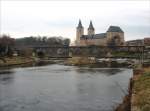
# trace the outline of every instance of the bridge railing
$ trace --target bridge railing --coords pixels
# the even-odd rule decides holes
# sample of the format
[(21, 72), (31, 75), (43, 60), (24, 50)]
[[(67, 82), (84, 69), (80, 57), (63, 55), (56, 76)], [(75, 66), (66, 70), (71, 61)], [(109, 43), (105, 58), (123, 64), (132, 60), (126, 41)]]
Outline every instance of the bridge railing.
[[(132, 52), (134, 54), (140, 54), (144, 52), (145, 47), (143, 46), (71, 46), (67, 47), (59, 46), (55, 46), (53, 47), (33, 47), (37, 52), (41, 51), (46, 54), (50, 56), (59, 57), (66, 57), (71, 55), (74, 56), (100, 56), (98, 57), (103, 56), (105, 56), (109, 53), (107, 52), (114, 53), (122, 53), (131, 54), (132, 56)], [(123, 54), (122, 56), (124, 56)]]

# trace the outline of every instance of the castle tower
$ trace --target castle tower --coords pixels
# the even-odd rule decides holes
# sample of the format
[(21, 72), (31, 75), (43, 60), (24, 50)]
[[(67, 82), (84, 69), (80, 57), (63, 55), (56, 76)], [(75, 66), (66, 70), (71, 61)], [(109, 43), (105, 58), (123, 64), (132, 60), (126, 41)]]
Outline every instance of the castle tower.
[(94, 35), (95, 34), (95, 30), (93, 26), (92, 21), (90, 21), (90, 24), (88, 30), (88, 35)]
[(80, 38), (83, 34), (84, 36), (84, 26), (83, 28), (82, 24), (80, 19), (77, 27), (76, 30), (76, 45), (80, 45)]
[(116, 26), (110, 26), (107, 31), (106, 33), (107, 35), (107, 45), (118, 45), (118, 46), (126, 44), (125, 43), (124, 36), (124, 32), (123, 31), (120, 27)]

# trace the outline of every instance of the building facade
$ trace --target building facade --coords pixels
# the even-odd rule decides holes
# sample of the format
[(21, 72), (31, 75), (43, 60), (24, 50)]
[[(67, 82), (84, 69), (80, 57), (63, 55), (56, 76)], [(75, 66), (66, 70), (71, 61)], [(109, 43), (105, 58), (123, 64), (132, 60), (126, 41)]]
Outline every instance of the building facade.
[(146, 37), (148, 38), (144, 38), (144, 45), (146, 46), (150, 46), (150, 37)]
[(95, 28), (94, 28), (91, 20), (89, 26), (87, 30), (87, 35), (84, 35), (84, 27), (82, 25), (81, 20), (79, 20), (79, 23), (76, 29), (76, 45), (79, 46), (85, 46), (96, 45), (101, 46), (116, 45), (124, 45), (125, 41), (124, 40), (124, 33), (120, 27), (116, 26), (110, 26), (106, 32), (104, 33), (95, 34)]
[(140, 39), (132, 40), (126, 41), (126, 45), (129, 46), (144, 46), (142, 45), (146, 46), (150, 46), (150, 37), (146, 37), (148, 38)]
[(144, 40), (142, 39), (138, 39), (136, 40), (132, 40), (126, 41), (126, 45), (129, 46), (140, 46), (144, 45)]

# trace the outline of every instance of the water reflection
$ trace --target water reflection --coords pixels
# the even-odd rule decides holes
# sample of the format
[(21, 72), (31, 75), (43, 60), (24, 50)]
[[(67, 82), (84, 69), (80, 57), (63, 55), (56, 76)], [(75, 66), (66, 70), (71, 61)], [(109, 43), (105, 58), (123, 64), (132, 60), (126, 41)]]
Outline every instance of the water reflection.
[(3, 70), (0, 70), (0, 84), (8, 84), (12, 82), (14, 77), (13, 73), (14, 73), (11, 69), (5, 70), (7, 69)]
[(82, 74), (86, 73), (84, 74), (89, 73), (93, 74), (97, 73), (101, 73), (108, 76), (114, 75), (118, 73), (121, 73), (123, 70), (124, 72), (124, 70), (120, 68), (121, 69), (117, 68), (85, 68), (81, 67), (83, 68), (78, 68), (75, 70), (79, 73), (84, 73)]
[(0, 75), (3, 74), (9, 74), (13, 73), (13, 70), (11, 69), (0, 69)]
[[(0, 74), (0, 111), (113, 111), (113, 106), (121, 102), (124, 94), (120, 88), (120, 86), (125, 90), (128, 86), (129, 79), (132, 75), (132, 71), (128, 69), (101, 69), (97, 68), (79, 67), (69, 66), (57, 65), (56, 64), (52, 65), (39, 67), (21, 68), (14, 69), (12, 73)], [(119, 83), (119, 88), (118, 86)]]

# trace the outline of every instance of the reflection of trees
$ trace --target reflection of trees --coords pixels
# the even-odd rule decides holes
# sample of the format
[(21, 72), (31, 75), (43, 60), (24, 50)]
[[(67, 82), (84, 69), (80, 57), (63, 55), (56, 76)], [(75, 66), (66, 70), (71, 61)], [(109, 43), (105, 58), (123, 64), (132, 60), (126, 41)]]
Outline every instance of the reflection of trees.
[(3, 71), (0, 71), (0, 83), (5, 84), (11, 83), (14, 77), (13, 72), (14, 71), (8, 70), (4, 70), (6, 71), (1, 70)]
[(80, 67), (75, 70), (80, 73), (85, 73), (85, 74), (90, 72), (91, 73), (95, 73), (97, 71), (95, 69), (89, 68), (82, 68)]
[(108, 70), (103, 70), (103, 73), (109, 76), (114, 75), (123, 71), (124, 70), (116, 69), (106, 69)]
[(94, 68), (82, 67), (80, 67), (76, 69), (77, 72), (85, 74), (89, 73), (93, 75), (93, 74), (97, 72), (102, 74), (111, 75), (113, 75), (121, 72), (124, 70), (111, 68), (109, 69), (104, 69), (96, 68), (92, 67)]
[(76, 69), (77, 72), (85, 74), (89, 73), (93, 75), (93, 74), (97, 72), (101, 74), (104, 74), (108, 76), (109, 75), (113, 75), (121, 72), (124, 70), (111, 68), (109, 69), (105, 69), (93, 68), (95, 67), (91, 68), (85, 67), (87, 68), (83, 67), (84, 68), (80, 67)]

